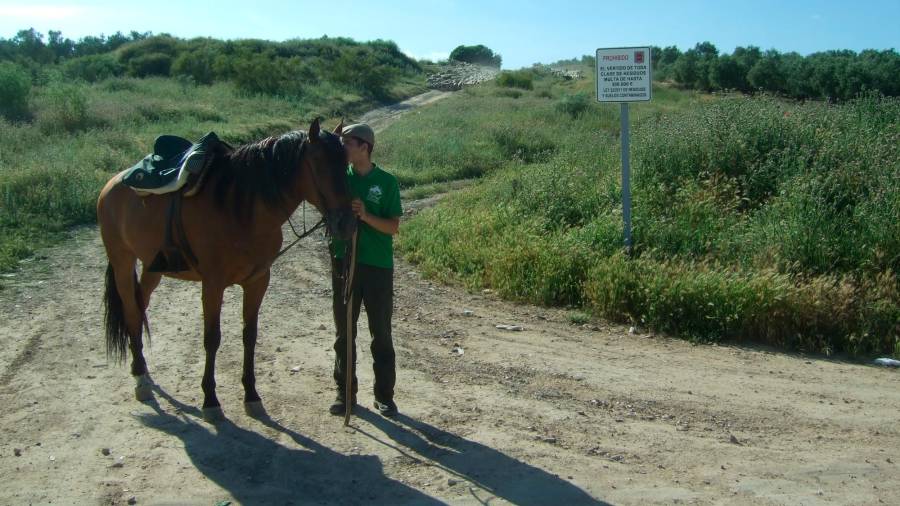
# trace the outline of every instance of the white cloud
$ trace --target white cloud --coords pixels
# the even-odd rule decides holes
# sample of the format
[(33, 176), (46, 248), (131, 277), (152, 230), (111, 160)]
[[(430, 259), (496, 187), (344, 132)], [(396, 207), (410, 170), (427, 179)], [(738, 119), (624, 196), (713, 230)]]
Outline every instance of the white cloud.
[(0, 5), (0, 16), (8, 18), (18, 18), (26, 20), (57, 20), (66, 19), (79, 16), (87, 12), (86, 7), (74, 6), (53, 5), (11, 6), (4, 6)]

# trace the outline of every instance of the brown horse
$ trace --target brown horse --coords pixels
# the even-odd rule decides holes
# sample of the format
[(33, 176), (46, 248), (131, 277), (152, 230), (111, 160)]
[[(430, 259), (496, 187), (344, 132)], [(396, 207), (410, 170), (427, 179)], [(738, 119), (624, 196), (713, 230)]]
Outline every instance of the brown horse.
[[(265, 412), (255, 386), (254, 357), (259, 309), (270, 279), (270, 269), (283, 242), (281, 227), (303, 201), (308, 201), (324, 214), (330, 234), (343, 238), (351, 236), (355, 225), (345, 173), (348, 159), (339, 138), (340, 125), (334, 134), (320, 131), (318, 119), (311, 124), (308, 133), (292, 132), (233, 149), (223, 143), (214, 149), (205, 182), (198, 194), (183, 201), (182, 210), (184, 236), (193, 255), (188, 259), (189, 270), (164, 274), (177, 279), (201, 282), (206, 360), (202, 382), (204, 418), (212, 422), (223, 417), (215, 391), (215, 357), (221, 341), (220, 317), (224, 289), (237, 283), (243, 288), (244, 354), (242, 381), (245, 393), (245, 410), (252, 416), (264, 416)], [(126, 355), (126, 340), (132, 356), (131, 371), (137, 382), (135, 393), (139, 401), (152, 398), (152, 385), (142, 351), (142, 329), (147, 328), (146, 311), (151, 295), (164, 273), (148, 272), (148, 267), (165, 244), (167, 215), (173, 194), (141, 196), (122, 183), (120, 174), (110, 179), (101, 192), (97, 204), (98, 220), (108, 259), (105, 294), (107, 354), (122, 362)], [(142, 262), (142, 270), (139, 282), (136, 273), (136, 259)]]

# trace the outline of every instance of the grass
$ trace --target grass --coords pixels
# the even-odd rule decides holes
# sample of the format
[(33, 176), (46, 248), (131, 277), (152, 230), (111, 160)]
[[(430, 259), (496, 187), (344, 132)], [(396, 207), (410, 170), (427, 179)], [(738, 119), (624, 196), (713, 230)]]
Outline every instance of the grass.
[[(95, 222), (95, 202), (100, 189), (112, 174), (131, 166), (151, 150), (155, 136), (168, 132), (194, 140), (209, 131), (214, 131), (225, 141), (237, 145), (294, 129), (306, 129), (315, 116), (330, 118), (325, 124), (336, 123), (339, 116), (351, 118), (379, 105), (368, 99), (325, 82), (309, 89), (302, 99), (261, 96), (244, 96), (227, 83), (199, 86), (175, 79), (153, 78), (142, 79), (116, 78), (94, 84), (70, 83), (55, 79), (32, 90), (31, 121), (12, 123), (0, 118), (0, 273), (15, 270), (19, 261), (61, 238), (71, 226)], [(424, 83), (411, 78), (399, 81), (391, 91), (397, 98), (425, 91)]]
[(538, 75), (532, 91), (524, 90), (519, 98), (497, 96), (498, 85), (483, 85), (393, 124), (383, 135), (384, 161), (408, 184), (480, 176), (483, 181), (445, 199), (437, 208), (424, 211), (404, 225), (397, 247), (427, 274), (476, 289), (490, 287), (509, 299), (563, 306), (622, 322), (631, 322), (698, 341), (758, 342), (813, 353), (861, 355), (900, 354), (900, 119), (900, 100), (867, 96), (843, 105), (789, 103), (768, 97), (707, 97), (657, 86), (653, 102), (632, 107), (633, 149), (634, 257), (623, 256), (617, 106), (602, 107), (575, 97), (589, 91), (590, 81), (562, 82)]

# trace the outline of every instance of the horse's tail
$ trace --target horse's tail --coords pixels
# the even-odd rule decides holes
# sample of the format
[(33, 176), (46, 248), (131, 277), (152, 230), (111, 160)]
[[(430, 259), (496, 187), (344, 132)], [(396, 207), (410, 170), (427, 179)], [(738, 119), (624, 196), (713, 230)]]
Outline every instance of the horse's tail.
[[(128, 330), (124, 310), (124, 304), (118, 291), (113, 266), (108, 263), (104, 298), (107, 356), (112, 358), (117, 362), (123, 362), (126, 357), (126, 348), (131, 335)], [(134, 277), (135, 301), (140, 311), (141, 323), (147, 330), (149, 339), (149, 329), (147, 320), (143, 310), (142, 294), (137, 279), (136, 273), (132, 273)]]

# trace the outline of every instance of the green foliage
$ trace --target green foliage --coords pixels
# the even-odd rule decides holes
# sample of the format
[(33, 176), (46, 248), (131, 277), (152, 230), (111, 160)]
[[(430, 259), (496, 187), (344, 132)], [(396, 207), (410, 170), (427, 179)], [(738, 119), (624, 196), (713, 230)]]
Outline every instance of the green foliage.
[(337, 113), (347, 104), (358, 101), (392, 102), (425, 85), (423, 70), (419, 63), (404, 54), (394, 42), (382, 40), (360, 43), (348, 38), (297, 39), (279, 42), (252, 39), (225, 41), (208, 38), (181, 39), (166, 35), (132, 32), (129, 37), (118, 33), (109, 37), (86, 37), (77, 42), (62, 38), (60, 32), (51, 32), (51, 42), (45, 45), (42, 34), (31, 30), (22, 32), (10, 41), (0, 39), (0, 60), (7, 58), (21, 61), (33, 75), (36, 84), (42, 85), (54, 80), (60, 71), (68, 78), (94, 82), (125, 74), (139, 78), (175, 76), (186, 90), (194, 85), (208, 85), (229, 80), (245, 96), (264, 95), (303, 98), (310, 94), (318, 95), (310, 100), (331, 102), (322, 112)]
[(0, 116), (9, 120), (25, 119), (29, 113), (28, 101), (31, 91), (31, 81), (29, 76), (23, 69), (16, 65), (8, 62), (0, 62)]
[(458, 61), (491, 66), (500, 67), (502, 63), (502, 57), (498, 54), (494, 53), (491, 49), (483, 45), (475, 45), (471, 46), (461, 45), (455, 48), (450, 54), (449, 59)]
[(360, 47), (345, 51), (334, 61), (330, 68), (331, 77), (335, 82), (350, 86), (351, 88), (361, 92), (367, 93), (376, 98), (382, 98), (386, 97), (389, 85), (397, 75), (398, 71), (392, 67), (380, 64), (374, 51), (368, 48)]
[(581, 92), (580, 93), (570, 94), (566, 94), (559, 100), (557, 102), (555, 106), (558, 112), (569, 115), (572, 119), (577, 118), (589, 110), (592, 104), (592, 99), (587, 93)]
[(86, 129), (99, 124), (98, 120), (90, 114), (86, 94), (80, 86), (74, 84), (55, 82), (45, 89), (40, 99), (38, 114), (38, 123), (42, 131), (48, 134), (61, 130), (67, 132), (74, 132)]
[(532, 71), (528, 70), (519, 70), (517, 71), (507, 71), (501, 72), (496, 81), (499, 86), (511, 88), (517, 88), (527, 90), (533, 89), (533, 83), (534, 75)]
[(152, 76), (169, 76), (172, 63), (172, 56), (162, 53), (148, 53), (129, 59), (127, 67), (129, 75), (140, 78)]
[(109, 54), (102, 54), (100, 55), (90, 55), (71, 59), (66, 61), (62, 66), (63, 75), (71, 79), (79, 79), (91, 83), (115, 77), (119, 77), (125, 73), (125, 68), (116, 58)]
[[(104, 183), (116, 173), (132, 165), (148, 153), (156, 136), (169, 133), (195, 139), (211, 130), (235, 146), (290, 130), (307, 128), (312, 118), (338, 110), (352, 118), (381, 104), (375, 101), (336, 87), (332, 83), (310, 81), (302, 97), (261, 94), (249, 96), (229, 82), (220, 82), (207, 86), (186, 85), (177, 79), (116, 77), (92, 84), (81, 80), (65, 80), (51, 72), (43, 84), (35, 85), (31, 102), (36, 121), (12, 123), (0, 118), (0, 272), (15, 269), (20, 260), (36, 253), (43, 247), (65, 236), (70, 226), (94, 223), (96, 198)], [(409, 77), (405, 77), (390, 89), (391, 96), (402, 96), (424, 92), (424, 85)], [(333, 125), (339, 120), (332, 115), (326, 122)]]
[(234, 64), (234, 81), (237, 89), (249, 95), (263, 94), (287, 96), (302, 96), (302, 79), (291, 71), (294, 65), (285, 65), (277, 61), (270, 54), (258, 54), (240, 60)]
[(186, 51), (178, 55), (172, 63), (171, 73), (175, 75), (189, 76), (195, 84), (210, 85), (216, 80), (216, 66), (217, 54), (215, 48), (210, 46), (205, 46)]
[[(480, 156), (485, 178), (404, 224), (398, 248), (427, 274), (475, 288), (491, 287), (505, 297), (536, 303), (576, 306), (587, 312), (703, 341), (754, 341), (807, 352), (853, 354), (896, 353), (900, 346), (900, 154), (896, 128), (900, 121), (900, 100), (871, 94), (842, 105), (786, 103), (769, 97), (708, 99), (657, 86), (653, 102), (632, 109), (634, 258), (623, 257), (617, 118), (610, 108), (574, 116), (552, 102), (528, 93), (517, 100), (497, 100), (497, 84), (480, 86), (402, 120), (383, 133), (379, 156), (407, 184), (429, 177), (460, 175), (457, 169)], [(562, 96), (589, 92), (591, 82), (549, 83), (538, 77), (539, 87)], [(737, 66), (756, 68), (765, 56), (749, 51), (731, 57)], [(521, 141), (550, 147), (528, 151), (516, 146)], [(694, 51), (698, 58), (713, 51), (705, 46)]]

